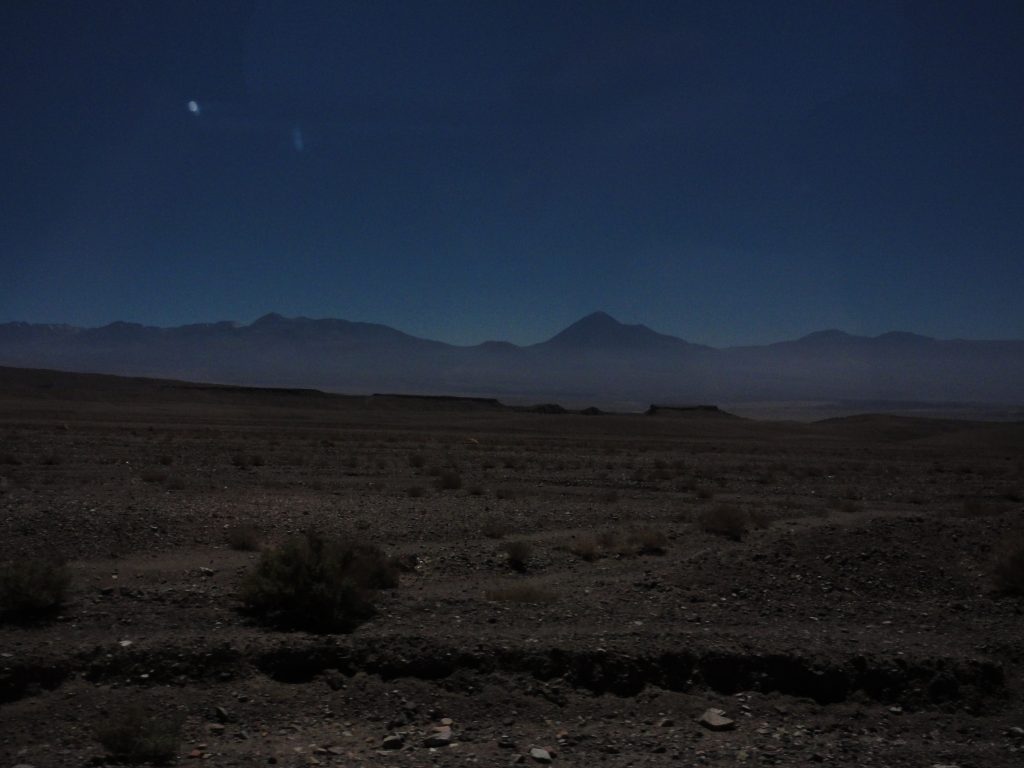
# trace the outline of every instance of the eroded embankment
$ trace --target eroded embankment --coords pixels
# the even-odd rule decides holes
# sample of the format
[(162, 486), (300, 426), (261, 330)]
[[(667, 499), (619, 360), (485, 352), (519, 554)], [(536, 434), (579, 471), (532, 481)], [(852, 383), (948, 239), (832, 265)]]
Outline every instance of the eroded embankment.
[(186, 685), (194, 681), (233, 680), (260, 673), (284, 683), (306, 683), (325, 673), (346, 675), (371, 674), (386, 680), (405, 678), (440, 681), (458, 673), (480, 676), (520, 675), (592, 693), (632, 696), (649, 686), (675, 691), (708, 690), (728, 694), (748, 690), (779, 693), (812, 699), (822, 704), (841, 703), (856, 694), (878, 701), (918, 708), (982, 705), (983, 700), (1008, 694), (1001, 664), (977, 659), (884, 657), (868, 655), (816, 658), (793, 653), (684, 649), (635, 654), (604, 650), (532, 649), (478, 645), (470, 650), (442, 646), (420, 638), (359, 639), (295, 635), (255, 647), (238, 647), (228, 643), (202, 648), (166, 645), (149, 648), (96, 648), (58, 659), (8, 659), (0, 671), (0, 703), (14, 701), (43, 689), (54, 689), (76, 675), (95, 682), (117, 681), (140, 686), (157, 683)]

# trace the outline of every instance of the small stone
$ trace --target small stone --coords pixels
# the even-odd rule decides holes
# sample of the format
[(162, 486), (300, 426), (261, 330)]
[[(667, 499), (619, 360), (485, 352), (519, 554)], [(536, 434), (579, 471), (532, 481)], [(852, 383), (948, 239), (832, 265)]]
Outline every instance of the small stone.
[(392, 750), (403, 748), (405, 741), (405, 737), (400, 734), (391, 734), (384, 738), (381, 745), (383, 749)]
[(424, 741), (424, 746), (435, 748), (449, 746), (452, 742), (452, 728), (447, 725), (437, 726), (434, 733), (428, 736)]
[(541, 748), (535, 748), (530, 749), (529, 755), (536, 762), (544, 764), (550, 764), (552, 761), (552, 757), (548, 750)]
[(666, 717), (661, 719), (658, 724), (661, 727), (675, 727), (675, 721), (671, 718)]
[(229, 722), (233, 719), (231, 714), (228, 710), (221, 706), (217, 706), (214, 710), (214, 715), (217, 721), (221, 723), (225, 723)]
[(211, 733), (217, 735), (223, 734), (225, 727), (222, 723), (208, 723), (207, 726), (207, 730)]
[(709, 708), (703, 713), (699, 719), (699, 723), (708, 729), (714, 731), (725, 731), (735, 729), (735, 721), (724, 716), (725, 714), (724, 710), (717, 708)]

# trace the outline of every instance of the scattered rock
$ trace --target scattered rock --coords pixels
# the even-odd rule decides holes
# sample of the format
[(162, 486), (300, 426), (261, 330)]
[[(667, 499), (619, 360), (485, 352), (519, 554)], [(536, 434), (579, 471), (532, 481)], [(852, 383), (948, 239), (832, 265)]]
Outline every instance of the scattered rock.
[(428, 747), (444, 747), (452, 744), (452, 730), (450, 725), (443, 725), (435, 728), (435, 732), (427, 737), (424, 741), (424, 745)]
[(552, 761), (552, 757), (549, 751), (544, 748), (530, 748), (529, 756), (536, 762), (544, 764), (550, 764)]
[(726, 717), (724, 710), (717, 708), (708, 708), (701, 716), (698, 722), (707, 729), (714, 731), (722, 731), (733, 730), (735, 727), (735, 721)]
[(401, 749), (405, 743), (405, 737), (400, 734), (391, 734), (384, 738), (381, 745), (383, 749), (392, 750)]

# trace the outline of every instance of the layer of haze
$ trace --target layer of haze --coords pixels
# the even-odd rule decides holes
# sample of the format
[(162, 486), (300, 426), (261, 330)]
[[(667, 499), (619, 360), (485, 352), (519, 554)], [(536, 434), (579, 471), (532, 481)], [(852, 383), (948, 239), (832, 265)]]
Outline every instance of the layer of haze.
[(941, 337), (1024, 338), (1024, 152), (1024, 3), (1014, 2), (564, 2), (22, 2), (0, 3), (0, 273), (0, 319), (97, 325), (120, 319), (160, 325), (227, 319), (250, 321), (265, 312), (383, 322), (411, 333), (461, 344), (497, 338), (523, 343), (539, 341), (595, 308), (694, 341), (719, 345), (775, 341), (831, 326), (869, 335), (899, 328)]

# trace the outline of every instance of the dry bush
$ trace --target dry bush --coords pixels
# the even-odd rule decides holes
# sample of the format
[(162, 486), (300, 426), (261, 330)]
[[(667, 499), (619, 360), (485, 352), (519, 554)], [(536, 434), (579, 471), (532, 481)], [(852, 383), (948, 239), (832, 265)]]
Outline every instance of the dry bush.
[(644, 555), (655, 554), (660, 555), (665, 553), (667, 545), (667, 538), (664, 532), (650, 527), (644, 527), (631, 530), (628, 535), (628, 542), (638, 554)]
[(494, 514), (486, 517), (483, 522), (481, 528), (481, 532), (485, 537), (495, 539), (500, 539), (509, 534), (514, 529), (505, 517)]
[(493, 588), (485, 592), (485, 599), (492, 601), (506, 602), (535, 603), (551, 602), (554, 598), (554, 594), (547, 590), (535, 584), (523, 582), (502, 587)]
[(496, 488), (495, 493), (495, 497), (498, 499), (507, 500), (516, 499), (517, 494), (514, 488), (506, 486)]
[(462, 486), (462, 478), (457, 472), (451, 471), (443, 471), (437, 478), (435, 482), (435, 486), (439, 491), (448, 490), (459, 490)]
[(48, 618), (57, 612), (63, 604), (70, 581), (70, 576), (64, 564), (44, 559), (20, 559), (0, 565), (0, 621), (26, 623)]
[(164, 486), (167, 490), (178, 491), (183, 490), (187, 487), (184, 479), (176, 475), (171, 475), (165, 481)]
[(411, 468), (420, 469), (425, 466), (426, 460), (423, 454), (419, 453), (414, 453), (409, 455), (408, 460), (409, 465)]
[(748, 510), (748, 517), (752, 526), (758, 529), (767, 529), (773, 524), (773, 516), (767, 511), (760, 507), (753, 507)]
[(302, 629), (314, 632), (340, 632), (349, 631), (373, 615), (371, 590), (396, 587), (398, 582), (398, 568), (375, 546), (353, 542), (312, 531), (287, 542), (277, 549), (265, 551), (257, 566), (243, 582), (241, 593), (244, 610), (265, 623), (287, 629)]
[(830, 506), (837, 511), (847, 514), (855, 514), (862, 511), (863, 507), (858, 501), (847, 498), (835, 500), (835, 502)]
[(1024, 536), (1019, 536), (1011, 543), (1005, 546), (1002, 553), (993, 570), (993, 574), (996, 587), (999, 591), (1009, 594), (1024, 595)]
[(167, 481), (169, 477), (169, 473), (166, 470), (155, 468), (142, 471), (139, 476), (144, 482), (151, 483), (163, 483)]
[(231, 549), (238, 551), (258, 551), (261, 546), (261, 537), (258, 529), (252, 522), (241, 522), (229, 526), (226, 530), (226, 538)]
[(748, 529), (749, 521), (749, 515), (742, 509), (732, 504), (718, 504), (701, 512), (698, 516), (698, 522), (702, 530), (708, 533), (721, 536), (736, 541), (741, 541)]
[(479, 497), (484, 495), (484, 491), (482, 487), (478, 486), (472, 486), (468, 488), (468, 494), (471, 496), (475, 496)]
[(619, 494), (617, 490), (613, 489), (609, 489), (600, 494), (600, 499), (602, 502), (611, 504), (619, 501)]
[(713, 498), (715, 494), (713, 489), (709, 488), (705, 486), (697, 487), (696, 494), (698, 499), (705, 500), (709, 500)]
[(600, 556), (600, 548), (596, 539), (592, 537), (586, 537), (572, 541), (568, 546), (568, 551), (584, 560), (588, 562), (592, 562)]
[(532, 546), (529, 542), (521, 540), (507, 542), (504, 547), (508, 564), (512, 569), (523, 573), (527, 568), (528, 561), (532, 553)]
[(415, 485), (417, 486), (411, 486), (406, 489), (406, 494), (411, 498), (419, 498), (425, 495), (425, 489), (421, 486)]
[(999, 516), (1010, 508), (1007, 504), (989, 500), (973, 498), (964, 500), (961, 511), (959, 516), (967, 518)]
[(181, 714), (167, 714), (151, 715), (136, 704), (128, 704), (110, 713), (96, 729), (97, 738), (110, 755), (116, 760), (133, 764), (145, 763), (164, 764), (171, 762), (177, 755), (184, 718)]
[(606, 530), (594, 536), (587, 536), (574, 540), (566, 547), (568, 551), (586, 561), (591, 562), (599, 558), (608, 556), (631, 557), (641, 555), (664, 554), (667, 546), (667, 537), (662, 531), (649, 527), (636, 527), (624, 533), (612, 530)]

